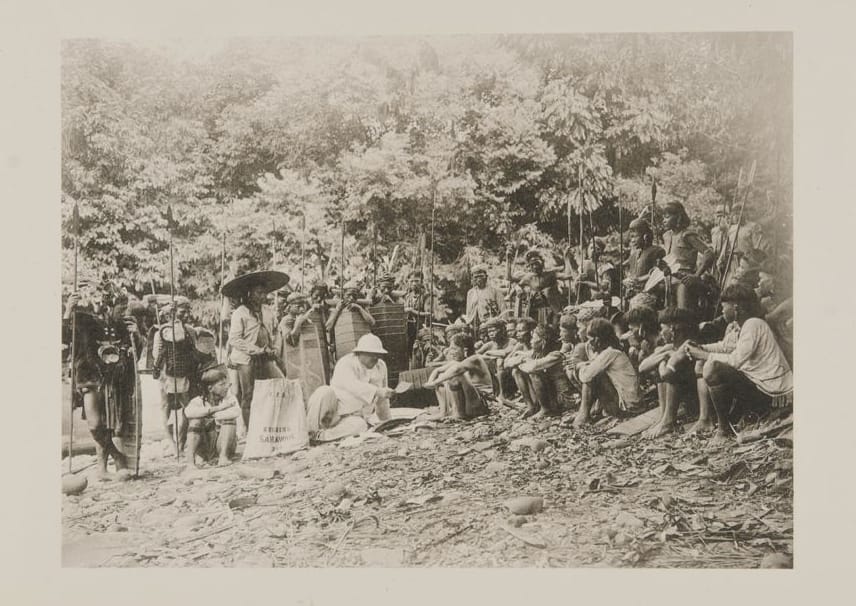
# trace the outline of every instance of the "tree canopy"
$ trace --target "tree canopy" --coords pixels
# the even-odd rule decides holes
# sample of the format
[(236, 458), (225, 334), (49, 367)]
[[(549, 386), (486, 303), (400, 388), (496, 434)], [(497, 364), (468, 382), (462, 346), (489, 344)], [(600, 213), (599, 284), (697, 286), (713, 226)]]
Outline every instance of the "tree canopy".
[(508, 242), (522, 240), (558, 250), (579, 240), (580, 209), (585, 211), (585, 238), (618, 230), (617, 201), (625, 205), (624, 226), (651, 203), (651, 181), (657, 179), (657, 204), (673, 199), (683, 201), (696, 224), (709, 226), (716, 204), (733, 202), (740, 168), (758, 164), (749, 203), (766, 221), (784, 277), (790, 275), (792, 184), (792, 46), (789, 34), (749, 33), (745, 34), (653, 34), (234, 39), (195, 53), (180, 42), (151, 44), (101, 40), (67, 40), (62, 48), (62, 190), (64, 282), (71, 283), (72, 203), (79, 203), (81, 272), (85, 275), (106, 275), (141, 293), (169, 287), (167, 207), (173, 208), (177, 290), (198, 300), (216, 301), (224, 233), (228, 274), (276, 266), (297, 278), (334, 280), (341, 274), (341, 240), (344, 233), (346, 278), (361, 278), (370, 271), (371, 261), (397, 250), (401, 275), (425, 259), (421, 250), (434, 213), (436, 263), (452, 272), (464, 255), (498, 260)]

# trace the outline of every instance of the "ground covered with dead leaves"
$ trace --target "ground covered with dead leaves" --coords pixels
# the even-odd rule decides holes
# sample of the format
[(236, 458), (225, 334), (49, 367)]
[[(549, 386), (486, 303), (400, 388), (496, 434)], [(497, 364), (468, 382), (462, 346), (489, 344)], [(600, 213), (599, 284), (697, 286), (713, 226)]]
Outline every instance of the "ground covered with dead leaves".
[[(788, 434), (706, 451), (706, 439), (680, 434), (655, 441), (606, 433), (616, 422), (610, 421), (575, 432), (569, 416), (537, 422), (517, 420), (517, 412), (504, 408), (476, 421), (414, 421), (382, 434), (371, 434), (318, 446), (287, 456), (187, 471), (163, 441), (144, 445), (141, 478), (123, 482), (94, 480), (91, 467), (79, 473), (90, 475), (88, 487), (78, 496), (63, 496), (63, 564), (67, 566), (336, 567), (366, 566), (535, 567), (632, 567), (748, 568), (790, 565), (793, 541), (792, 441)], [(509, 500), (524, 496), (537, 497), (522, 505), (535, 513), (515, 515), (508, 509), (522, 506)], [(93, 458), (82, 456), (74, 458), (75, 469), (85, 468)]]

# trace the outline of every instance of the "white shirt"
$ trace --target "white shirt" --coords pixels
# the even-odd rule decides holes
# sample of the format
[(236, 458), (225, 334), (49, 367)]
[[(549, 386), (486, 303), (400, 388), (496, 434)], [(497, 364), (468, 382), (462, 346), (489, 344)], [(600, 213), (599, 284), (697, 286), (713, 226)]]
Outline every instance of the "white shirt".
[(793, 391), (793, 375), (791, 369), (768, 324), (760, 318), (750, 318), (741, 325), (735, 348), (729, 353), (711, 353), (709, 359), (725, 363), (743, 373), (764, 393), (771, 396), (782, 395)]
[(272, 310), (263, 305), (261, 309), (262, 323), (245, 305), (241, 305), (232, 312), (228, 338), (231, 349), (229, 357), (230, 361), (235, 364), (250, 364), (253, 354), (261, 353), (262, 348), (257, 345), (260, 330), (264, 327), (268, 333), (270, 347), (274, 345), (274, 320)]
[[(213, 418), (218, 422), (233, 420), (237, 419), (241, 414), (241, 410), (236, 397), (229, 392), (224, 398), (221, 404), (228, 404), (227, 408), (213, 413)], [(212, 414), (213, 407), (205, 402), (202, 397), (194, 397), (185, 409), (185, 416), (189, 419), (203, 418)]]
[(383, 359), (378, 359), (377, 363), (371, 370), (362, 365), (354, 353), (350, 353), (343, 357), (336, 363), (330, 384), (336, 394), (339, 404), (338, 410), (340, 415), (359, 413), (364, 417), (370, 416), (378, 399), (378, 389), (387, 387), (388, 383), (387, 367)]
[(582, 362), (577, 366), (580, 380), (584, 382), (590, 382), (604, 371), (619, 395), (620, 401), (626, 404), (636, 404), (639, 400), (638, 376), (627, 355), (622, 351), (612, 347), (608, 347), (597, 354), (591, 362)]

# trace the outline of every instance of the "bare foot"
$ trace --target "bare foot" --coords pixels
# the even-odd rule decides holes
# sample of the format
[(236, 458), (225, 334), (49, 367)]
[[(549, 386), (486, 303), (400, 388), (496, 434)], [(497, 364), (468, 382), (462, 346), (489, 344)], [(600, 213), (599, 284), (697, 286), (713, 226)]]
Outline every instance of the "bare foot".
[(716, 426), (712, 420), (700, 419), (688, 430), (687, 434), (690, 435), (707, 434), (714, 430)]
[(642, 436), (648, 439), (657, 439), (675, 431), (675, 426), (674, 422), (669, 422), (661, 421), (646, 430)]
[(728, 444), (731, 440), (731, 436), (727, 433), (721, 430), (717, 430), (713, 437), (709, 440), (708, 445), (709, 448), (717, 448), (722, 447)]
[(650, 439), (654, 437), (659, 431), (660, 427), (662, 424), (662, 416), (654, 422), (645, 430), (642, 432), (641, 437), (645, 439)]
[(218, 461), (218, 466), (222, 467), (231, 465), (232, 461), (228, 458), (221, 457)]
[(573, 427), (578, 429), (586, 425), (591, 424), (591, 419), (589, 415), (583, 415), (578, 412), (574, 419), (573, 423)]
[(532, 409), (530, 408), (523, 412), (523, 413), (520, 418), (523, 419), (527, 419), (534, 416), (537, 412), (537, 409)]

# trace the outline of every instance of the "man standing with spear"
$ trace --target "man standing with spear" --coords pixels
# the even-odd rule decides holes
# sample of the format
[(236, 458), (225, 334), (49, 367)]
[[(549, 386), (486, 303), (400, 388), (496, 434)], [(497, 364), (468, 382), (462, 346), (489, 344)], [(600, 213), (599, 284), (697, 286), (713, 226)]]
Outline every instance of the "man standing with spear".
[[(169, 205), (167, 211), (167, 220), (169, 236), (170, 285), (170, 296), (171, 304), (170, 315), (171, 329), (173, 340), (176, 340), (175, 326), (176, 304), (175, 298), (174, 269), (173, 236), (174, 219), (171, 206)], [(175, 449), (177, 460), (180, 456), (179, 422), (178, 409), (175, 405), (178, 399), (177, 378), (175, 371), (173, 377), (174, 394), (175, 402), (173, 403), (174, 419), (174, 425)], [(176, 357), (175, 347), (171, 347), (171, 352), (173, 368), (175, 367)]]

